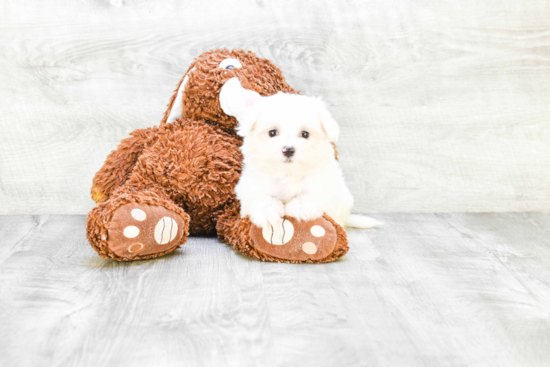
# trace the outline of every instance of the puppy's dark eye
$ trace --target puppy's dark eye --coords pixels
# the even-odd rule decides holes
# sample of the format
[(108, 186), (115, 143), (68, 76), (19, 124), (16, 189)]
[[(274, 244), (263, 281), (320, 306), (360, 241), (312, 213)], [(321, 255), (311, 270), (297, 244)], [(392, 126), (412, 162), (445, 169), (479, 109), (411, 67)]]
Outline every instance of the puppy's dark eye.
[(302, 131), (301, 136), (303, 138), (307, 139), (309, 136), (309, 132), (305, 131)]
[(269, 135), (270, 137), (274, 137), (278, 135), (278, 131), (275, 129), (269, 131)]
[(233, 70), (234, 68), (234, 66), (233, 65), (229, 65), (224, 68), (228, 70)]

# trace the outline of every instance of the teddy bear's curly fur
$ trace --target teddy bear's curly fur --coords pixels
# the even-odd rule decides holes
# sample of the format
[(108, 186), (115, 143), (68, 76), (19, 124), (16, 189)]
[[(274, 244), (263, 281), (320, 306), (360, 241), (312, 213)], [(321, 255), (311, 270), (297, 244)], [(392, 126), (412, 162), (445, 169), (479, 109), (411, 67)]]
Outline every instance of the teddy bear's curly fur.
[[(250, 219), (240, 217), (238, 201), (235, 196), (234, 188), (238, 181), (242, 167), (241, 139), (236, 133), (237, 120), (223, 112), (219, 102), (219, 92), (227, 80), (237, 77), (244, 88), (251, 89), (265, 96), (279, 92), (296, 93), (286, 82), (280, 70), (268, 60), (260, 58), (253, 53), (237, 50), (216, 49), (204, 53), (195, 60), (179, 83), (159, 126), (135, 130), (112, 152), (94, 178), (91, 193), (97, 205), (89, 214), (87, 222), (87, 237), (93, 248), (104, 258), (125, 261), (158, 257), (173, 251), (186, 242), (188, 235), (218, 235), (219, 239), (242, 253), (265, 261), (290, 262), (330, 262), (344, 255), (348, 249), (345, 230), (325, 215), (324, 225), (337, 234), (330, 255), (323, 258), (295, 254), (295, 248), (285, 256), (279, 252), (262, 251), (268, 243), (258, 246), (258, 242), (264, 239), (252, 236)], [(224, 70), (218, 66), (224, 59), (238, 59), (243, 66)], [(168, 121), (171, 112), (177, 103), (181, 104), (181, 116), (173, 121)], [(148, 220), (155, 216), (164, 217), (161, 228)], [(299, 224), (295, 231), (307, 234), (308, 228), (306, 222), (303, 229)], [(131, 210), (142, 214), (133, 218), (126, 214)], [(134, 230), (121, 234), (122, 228)], [(165, 223), (171, 223), (170, 228), (165, 228)], [(177, 94), (181, 86), (183, 93)]]

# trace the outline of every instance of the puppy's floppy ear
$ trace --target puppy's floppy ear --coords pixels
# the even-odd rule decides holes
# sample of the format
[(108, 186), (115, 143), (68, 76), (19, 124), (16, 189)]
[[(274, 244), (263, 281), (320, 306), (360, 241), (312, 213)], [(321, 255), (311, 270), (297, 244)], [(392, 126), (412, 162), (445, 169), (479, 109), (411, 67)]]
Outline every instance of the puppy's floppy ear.
[(321, 125), (327, 136), (331, 142), (336, 143), (339, 137), (339, 126), (335, 119), (334, 119), (323, 101), (319, 99), (316, 100), (317, 109)]
[(239, 136), (244, 137), (252, 131), (259, 116), (258, 110), (259, 109), (255, 106), (248, 109), (241, 117), (237, 119), (239, 123), (236, 129)]
[(228, 80), (223, 86), (220, 93), (219, 98), (221, 108), (227, 115), (235, 117), (239, 123), (237, 127), (237, 131), (239, 135), (244, 137), (251, 131), (258, 116), (258, 109), (257, 107), (262, 97), (256, 92), (243, 88), (238, 78), (235, 77)]

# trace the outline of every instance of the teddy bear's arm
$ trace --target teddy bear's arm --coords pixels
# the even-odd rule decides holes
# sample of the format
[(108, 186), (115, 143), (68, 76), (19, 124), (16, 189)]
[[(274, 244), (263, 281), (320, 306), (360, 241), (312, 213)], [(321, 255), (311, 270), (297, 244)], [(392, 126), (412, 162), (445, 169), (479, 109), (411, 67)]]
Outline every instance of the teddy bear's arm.
[(91, 196), (94, 201), (98, 203), (107, 200), (111, 195), (114, 190), (124, 184), (130, 175), (139, 157), (142, 153), (148, 140), (151, 129), (139, 129), (130, 133), (131, 136), (121, 141), (117, 148), (110, 153), (101, 169), (95, 174), (91, 191)]

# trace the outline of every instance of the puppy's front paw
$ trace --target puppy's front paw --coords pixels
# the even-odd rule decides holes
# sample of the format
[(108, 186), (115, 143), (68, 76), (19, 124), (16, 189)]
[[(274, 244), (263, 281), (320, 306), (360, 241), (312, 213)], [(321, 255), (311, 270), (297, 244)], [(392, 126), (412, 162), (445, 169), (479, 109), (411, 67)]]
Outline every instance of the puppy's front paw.
[(286, 204), (284, 210), (286, 215), (294, 218), (300, 221), (308, 221), (319, 218), (323, 216), (323, 211), (318, 208), (310, 203), (299, 200), (293, 200)]
[(279, 201), (274, 200), (270, 201), (260, 202), (255, 205), (250, 215), (249, 216), (252, 223), (261, 228), (279, 227), (283, 221), (282, 217), (283, 217), (285, 213), (283, 204)]

